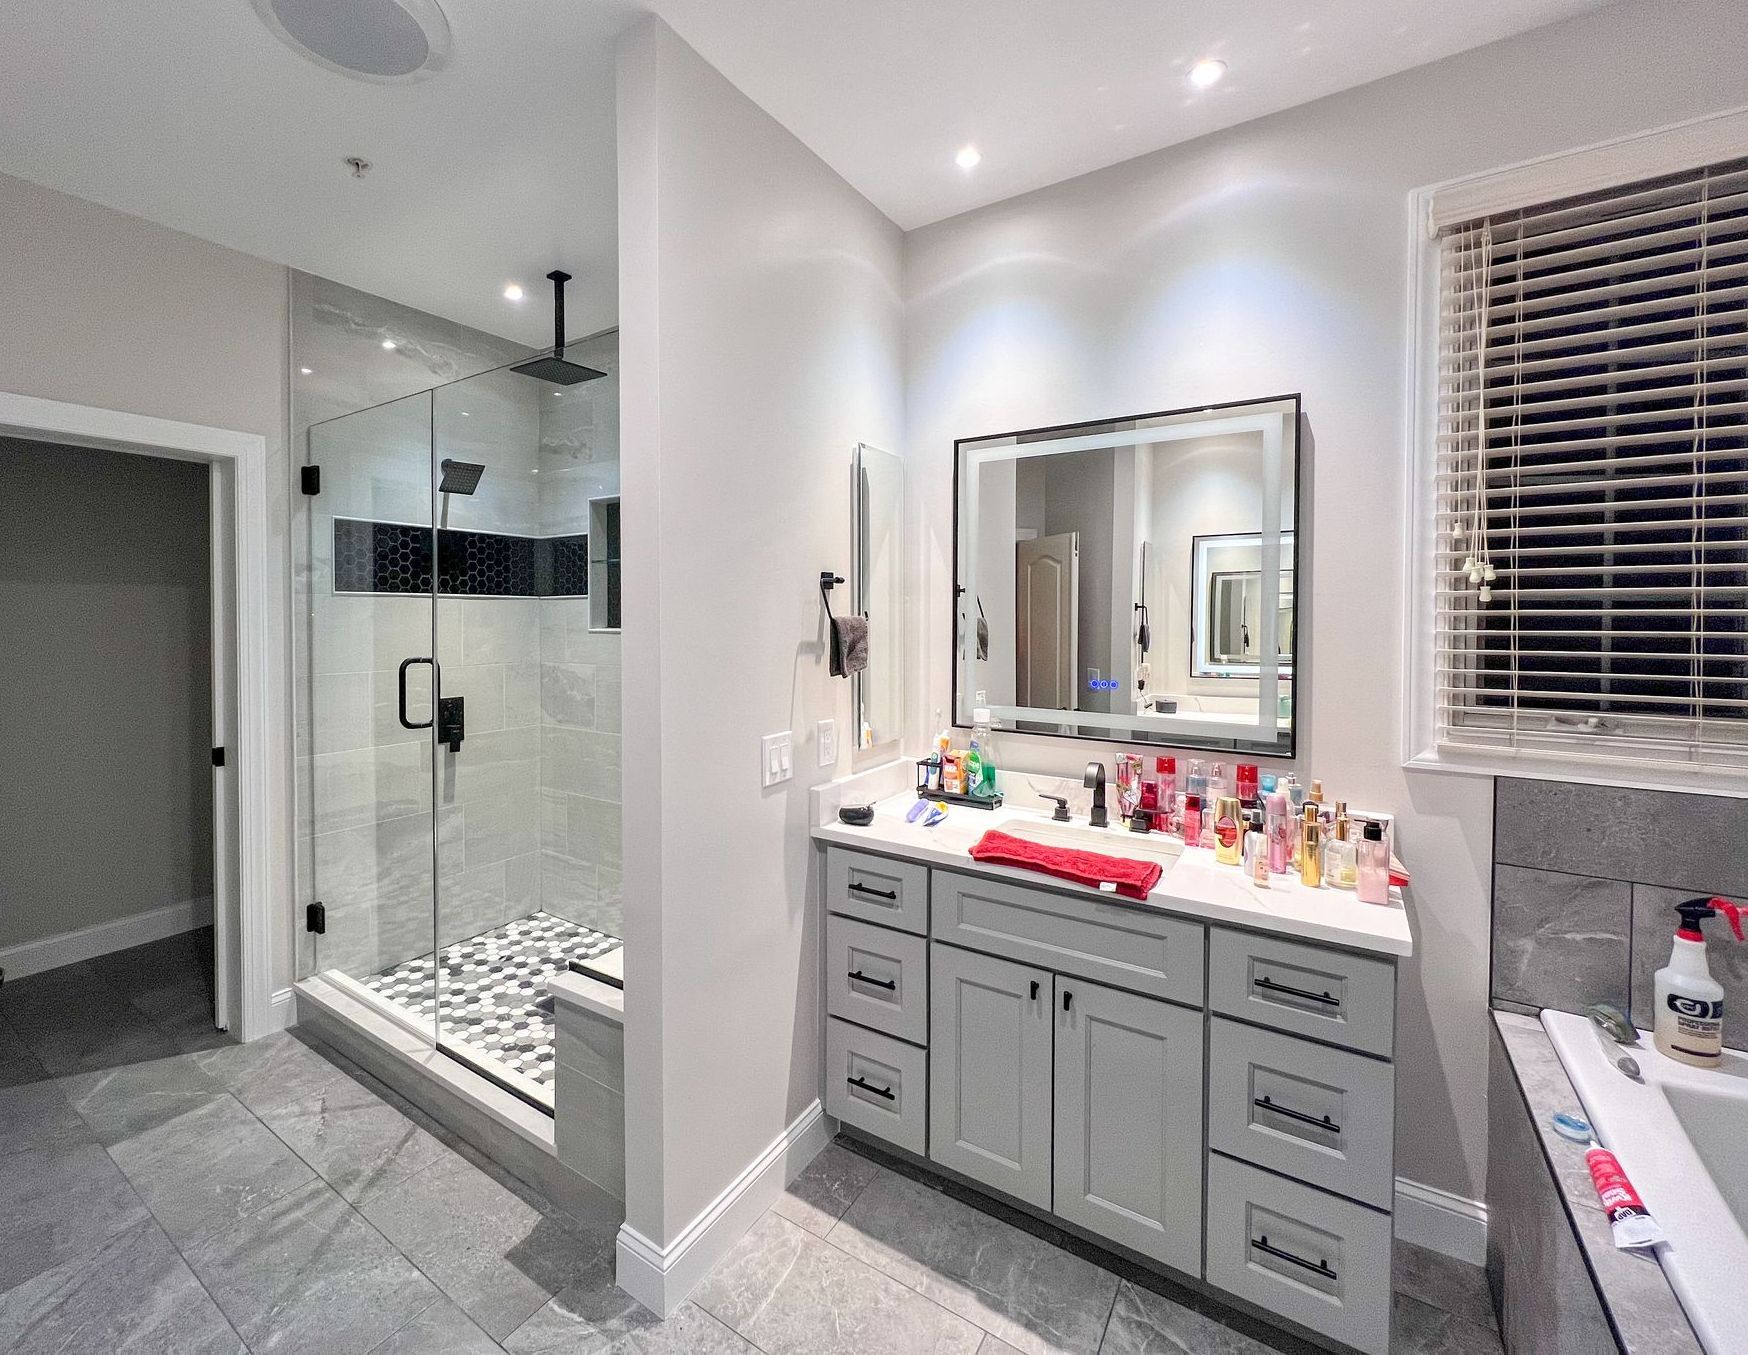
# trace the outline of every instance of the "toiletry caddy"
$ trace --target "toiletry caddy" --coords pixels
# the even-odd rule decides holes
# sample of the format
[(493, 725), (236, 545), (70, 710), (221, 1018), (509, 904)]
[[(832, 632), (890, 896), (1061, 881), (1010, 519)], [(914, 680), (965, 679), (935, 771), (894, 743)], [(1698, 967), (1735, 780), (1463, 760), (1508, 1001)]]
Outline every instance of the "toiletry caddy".
[(1360, 903), (1352, 891), (1310, 889), (1284, 875), (1265, 891), (1206, 850), (1187, 848), (1145, 902), (1127, 902), (1051, 879), (973, 862), (966, 851), (986, 828), (1028, 819), (1017, 811), (955, 816), (927, 831), (905, 826), (895, 804), (866, 830), (831, 823), (814, 829), (824, 910), (824, 1107), (847, 1130), (1306, 1336), (1382, 1355), (1389, 1343), (1396, 963), (1412, 950), (1399, 893), (1385, 907)]

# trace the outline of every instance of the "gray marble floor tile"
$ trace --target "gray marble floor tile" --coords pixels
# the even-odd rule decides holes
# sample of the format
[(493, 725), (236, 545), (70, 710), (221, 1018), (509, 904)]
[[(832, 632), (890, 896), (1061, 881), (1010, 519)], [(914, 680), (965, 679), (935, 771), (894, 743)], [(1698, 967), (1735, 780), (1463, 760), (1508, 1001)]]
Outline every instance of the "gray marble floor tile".
[(34, 1149), (0, 1158), (0, 1293), (90, 1250), (124, 1229), (148, 1219), (146, 1207), (100, 1144), (87, 1142)]
[(796, 1178), (773, 1206), (775, 1212), (824, 1237), (880, 1169), (874, 1162), (834, 1142), (826, 1147)]
[(1394, 1300), (1392, 1335), (1393, 1355), (1503, 1355), (1503, 1347), (1497, 1328), (1491, 1323), (1479, 1324), (1423, 1303), (1405, 1294), (1396, 1294)]
[(1496, 1321), (1485, 1269), (1398, 1239), (1394, 1247), (1393, 1287), (1396, 1291), (1475, 1323), (1492, 1326)]
[(1492, 993), (1496, 997), (1533, 1006), (1578, 1011), (1597, 1001), (1623, 1005), (1627, 999), (1630, 920), (1630, 885), (1616, 881), (1501, 865), (1495, 868), (1493, 908), (1493, 958)]
[(504, 1349), (489, 1337), (450, 1299), (440, 1296), (417, 1315), (371, 1351), (369, 1355), (494, 1355)]
[(1203, 1314), (1126, 1280), (1120, 1284), (1100, 1350), (1101, 1355), (1271, 1355), (1272, 1348)]
[(186, 1054), (67, 1077), (61, 1080), (67, 1098), (90, 1126), (100, 1143), (114, 1145), (184, 1115), (225, 1094), (223, 1089)]
[(696, 1303), (769, 1355), (859, 1355), (863, 1352), (902, 1351), (918, 1355), (974, 1355), (985, 1334), (968, 1321), (784, 1218), (767, 1212), (713, 1270), (692, 1296)]
[(103, 1352), (108, 1355), (238, 1355), (246, 1350), (241, 1340), (156, 1223), (148, 1218), (119, 1232), (93, 1250), (69, 1260), (0, 1295), (0, 1352)]
[(986, 1334), (975, 1355), (1020, 1355), (1013, 1348), (992, 1334)]
[(359, 1204), (405, 1180), (450, 1153), (447, 1148), (370, 1089), (342, 1076), (306, 1096), (262, 1112), (262, 1121), (349, 1202)]
[(24, 1055), (0, 1063), (0, 1157), (21, 1151), (89, 1140), (93, 1137), (88, 1126), (68, 1100), (59, 1082), (48, 1074), (33, 1056)]
[(882, 1168), (827, 1236), (832, 1244), (867, 1262), (1030, 1355), (1097, 1351), (1118, 1284), (1116, 1275), (937, 1190)]
[(605, 1253), (603, 1239), (582, 1237), (564, 1221), (457, 1155), (422, 1171), (362, 1205), (364, 1216), (421, 1268), (495, 1340), (510, 1334)]
[(232, 1097), (223, 1094), (112, 1147), (109, 1152), (174, 1241), (182, 1248), (257, 1212), (262, 1206), (315, 1178), (315, 1172)]
[(28, 1054), (28, 1049), (18, 1032), (4, 1016), (0, 1016), (0, 1064)]
[(504, 1348), (516, 1355), (595, 1355), (599, 1352), (621, 1352), (625, 1355), (680, 1355), (750, 1355), (754, 1348), (714, 1317), (688, 1301), (664, 1322), (614, 1284), (614, 1257), (603, 1256), (504, 1340)]
[(279, 1032), (247, 1044), (236, 1044), (195, 1053), (194, 1057), (200, 1068), (235, 1096), (244, 1106), (258, 1114), (275, 1106), (308, 1095), (344, 1073), (320, 1053), (289, 1033)]
[(329, 1355), (343, 1351), (370, 1351), (426, 1309), (439, 1296), (431, 1282), (323, 1182), (311, 1181), (185, 1250), (188, 1263), (252, 1350), (277, 1355)]
[(174, 1040), (129, 1005), (104, 1002), (69, 1009), (61, 1019), (50, 1022), (36, 1036), (26, 1036), (34, 1053), (51, 1074), (65, 1076), (173, 1057), (182, 1052)]

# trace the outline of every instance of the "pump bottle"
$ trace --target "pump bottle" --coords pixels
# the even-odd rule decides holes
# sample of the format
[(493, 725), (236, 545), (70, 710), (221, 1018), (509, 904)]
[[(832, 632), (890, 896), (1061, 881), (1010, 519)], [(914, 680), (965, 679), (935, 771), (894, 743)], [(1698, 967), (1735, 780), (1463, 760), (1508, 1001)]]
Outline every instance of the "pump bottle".
[(1702, 922), (1721, 913), (1726, 917), (1738, 942), (1744, 940), (1742, 917), (1748, 910), (1723, 898), (1695, 898), (1676, 906), (1682, 922), (1675, 936), (1669, 964), (1654, 974), (1654, 1042), (1659, 1051), (1671, 1058), (1698, 1067), (1716, 1067), (1722, 1061), (1724, 988), (1709, 973)]

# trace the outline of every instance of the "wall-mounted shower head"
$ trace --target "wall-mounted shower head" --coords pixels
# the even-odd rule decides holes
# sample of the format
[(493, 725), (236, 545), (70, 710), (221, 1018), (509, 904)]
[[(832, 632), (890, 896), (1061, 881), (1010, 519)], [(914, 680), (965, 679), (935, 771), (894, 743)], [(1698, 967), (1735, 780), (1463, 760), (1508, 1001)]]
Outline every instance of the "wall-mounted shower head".
[(442, 472), (438, 488), (439, 493), (470, 495), (474, 494), (485, 469), (485, 465), (452, 459), (445, 459), (439, 464)]
[(564, 285), (572, 276), (560, 270), (556, 270), (546, 275), (554, 284), (555, 330), (555, 344), (551, 354), (532, 359), (513, 368), (516, 372), (558, 385), (571, 385), (602, 378), (606, 373), (565, 359)]

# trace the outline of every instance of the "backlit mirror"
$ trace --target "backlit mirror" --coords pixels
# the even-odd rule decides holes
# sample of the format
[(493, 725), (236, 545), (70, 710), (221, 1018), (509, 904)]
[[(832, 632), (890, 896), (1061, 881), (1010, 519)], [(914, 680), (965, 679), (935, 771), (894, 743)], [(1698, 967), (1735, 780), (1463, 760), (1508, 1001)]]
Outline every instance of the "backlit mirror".
[(868, 664), (854, 679), (855, 741), (859, 749), (875, 748), (896, 741), (901, 735), (903, 656), (901, 610), (903, 591), (903, 477), (900, 457), (863, 443), (856, 448), (853, 466), (853, 591), (855, 610), (869, 619)]
[(954, 721), (969, 726), (976, 707), (988, 707), (998, 728), (1024, 732), (1292, 757), (1294, 741), (1299, 398), (1283, 397), (965, 439), (956, 443)]

